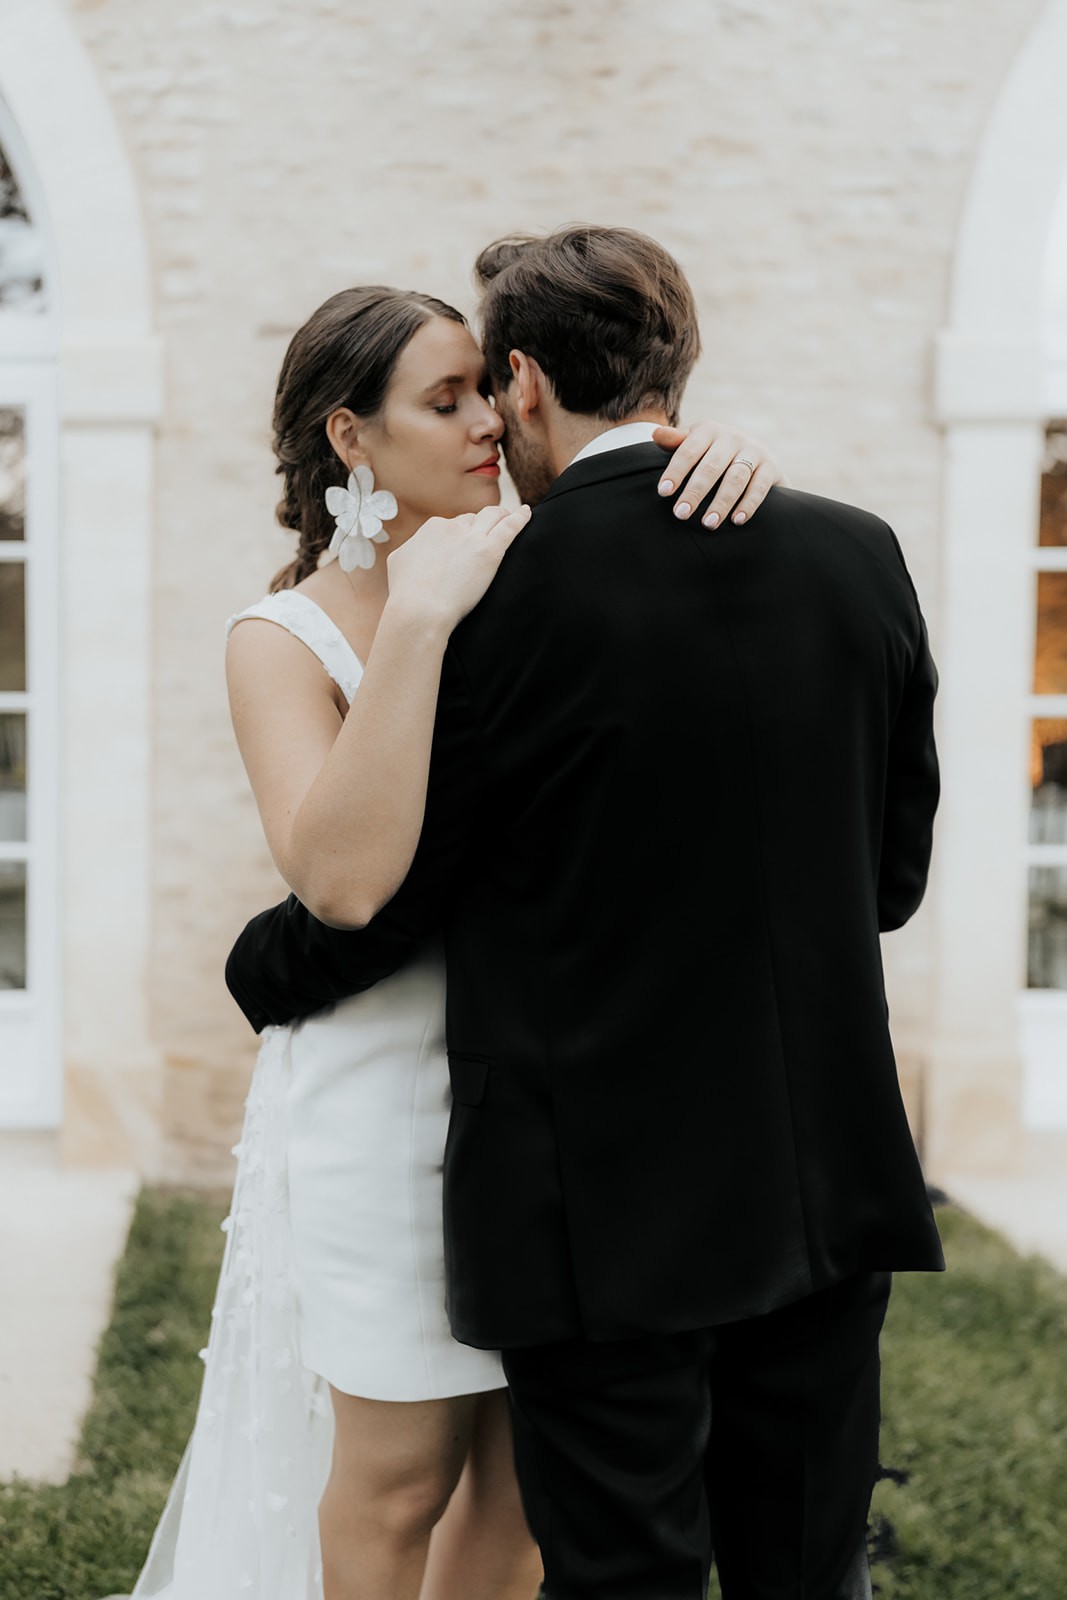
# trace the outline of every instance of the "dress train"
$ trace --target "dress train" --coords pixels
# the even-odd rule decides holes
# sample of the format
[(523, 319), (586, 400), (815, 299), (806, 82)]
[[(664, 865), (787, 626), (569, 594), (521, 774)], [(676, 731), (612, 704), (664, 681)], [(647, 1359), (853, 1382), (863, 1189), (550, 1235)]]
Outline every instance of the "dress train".
[(205, 1371), (194, 1429), (133, 1595), (110, 1600), (238, 1600), (243, 1593), (260, 1600), (323, 1600), (317, 1509), (329, 1471), (334, 1419), (326, 1383), (301, 1365), (287, 1194), (286, 1108), (291, 1070), (290, 1030), (275, 1027), (265, 1032), (248, 1096), (230, 1216), (222, 1224), (227, 1237), (208, 1345), (201, 1353)]

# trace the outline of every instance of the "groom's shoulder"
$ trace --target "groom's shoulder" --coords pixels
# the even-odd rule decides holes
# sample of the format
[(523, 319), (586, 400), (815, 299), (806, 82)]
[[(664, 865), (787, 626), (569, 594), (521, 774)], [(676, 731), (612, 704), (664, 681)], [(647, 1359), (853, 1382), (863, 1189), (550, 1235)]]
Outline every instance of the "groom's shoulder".
[(828, 555), (852, 553), (862, 556), (898, 574), (907, 570), (900, 544), (892, 527), (883, 517), (865, 508), (791, 487), (777, 486), (771, 490), (753, 522), (754, 532), (762, 524), (765, 532), (779, 532), (802, 537), (807, 548), (825, 551)]
[[(672, 514), (673, 500), (664, 500), (656, 490), (669, 454), (653, 444), (639, 444), (574, 463), (567, 468), (535, 510), (530, 528), (544, 533), (579, 522), (616, 518), (622, 509), (638, 521)], [(894, 542), (894, 534), (884, 519), (864, 508), (795, 488), (776, 487), (771, 490), (752, 525), (805, 527), (831, 536), (835, 532), (883, 545)], [(691, 521), (697, 523), (710, 504), (714, 490), (696, 510)]]
[[(534, 512), (529, 531), (536, 535), (527, 543), (531, 564), (554, 548), (556, 535), (569, 533), (576, 525), (586, 528), (597, 525), (615, 530), (626, 524), (643, 533), (651, 524), (674, 525), (673, 500), (660, 497), (657, 486), (668, 454), (653, 445), (638, 445), (570, 466)], [(777, 486), (772, 489), (744, 531), (746, 538), (755, 535), (763, 557), (771, 555), (767, 545), (775, 535), (804, 536), (804, 544), (813, 551), (867, 552), (872, 559), (899, 571), (904, 562), (896, 535), (884, 518), (865, 508), (797, 488)], [(694, 509), (689, 526), (697, 530), (714, 497), (714, 490)], [(728, 523), (721, 533), (732, 531)]]
[(784, 523), (809, 526), (829, 534), (836, 532), (881, 541), (895, 537), (889, 524), (880, 516), (869, 510), (851, 503), (833, 499), (793, 487), (777, 486), (770, 490), (759, 515)]

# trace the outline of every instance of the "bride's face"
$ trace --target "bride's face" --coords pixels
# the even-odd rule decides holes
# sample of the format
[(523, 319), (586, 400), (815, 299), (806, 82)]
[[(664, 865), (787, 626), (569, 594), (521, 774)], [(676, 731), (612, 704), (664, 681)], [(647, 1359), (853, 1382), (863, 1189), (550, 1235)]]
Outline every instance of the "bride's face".
[(379, 487), (395, 494), (401, 513), (420, 522), (431, 515), (452, 516), (499, 503), (499, 442), (505, 426), (489, 400), (483, 354), (467, 329), (449, 319), (435, 316), (423, 324), (405, 346), (397, 362), (380, 416), (358, 428), (358, 442)]

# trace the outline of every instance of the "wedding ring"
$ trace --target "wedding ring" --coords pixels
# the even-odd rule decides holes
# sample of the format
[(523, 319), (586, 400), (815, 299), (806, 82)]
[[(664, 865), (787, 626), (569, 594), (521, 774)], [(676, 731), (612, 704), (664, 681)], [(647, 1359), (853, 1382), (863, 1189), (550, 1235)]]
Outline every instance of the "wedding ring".
[(742, 465), (748, 468), (750, 473), (755, 471), (755, 463), (747, 458), (740, 457), (736, 457), (733, 464), (736, 465)]

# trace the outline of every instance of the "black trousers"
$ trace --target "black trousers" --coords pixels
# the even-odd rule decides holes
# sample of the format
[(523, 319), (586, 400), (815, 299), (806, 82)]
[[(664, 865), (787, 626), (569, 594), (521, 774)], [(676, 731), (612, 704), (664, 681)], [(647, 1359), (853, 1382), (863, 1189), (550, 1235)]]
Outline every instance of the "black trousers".
[(526, 1513), (544, 1560), (547, 1600), (705, 1600), (713, 1546), (724, 1600), (866, 1600), (870, 1593), (864, 1529), (877, 1468), (880, 1415), (878, 1342), (890, 1291), (889, 1273), (857, 1276), (770, 1314), (706, 1330), (614, 1343), (576, 1342), (503, 1352), (511, 1396), (517, 1467)]

